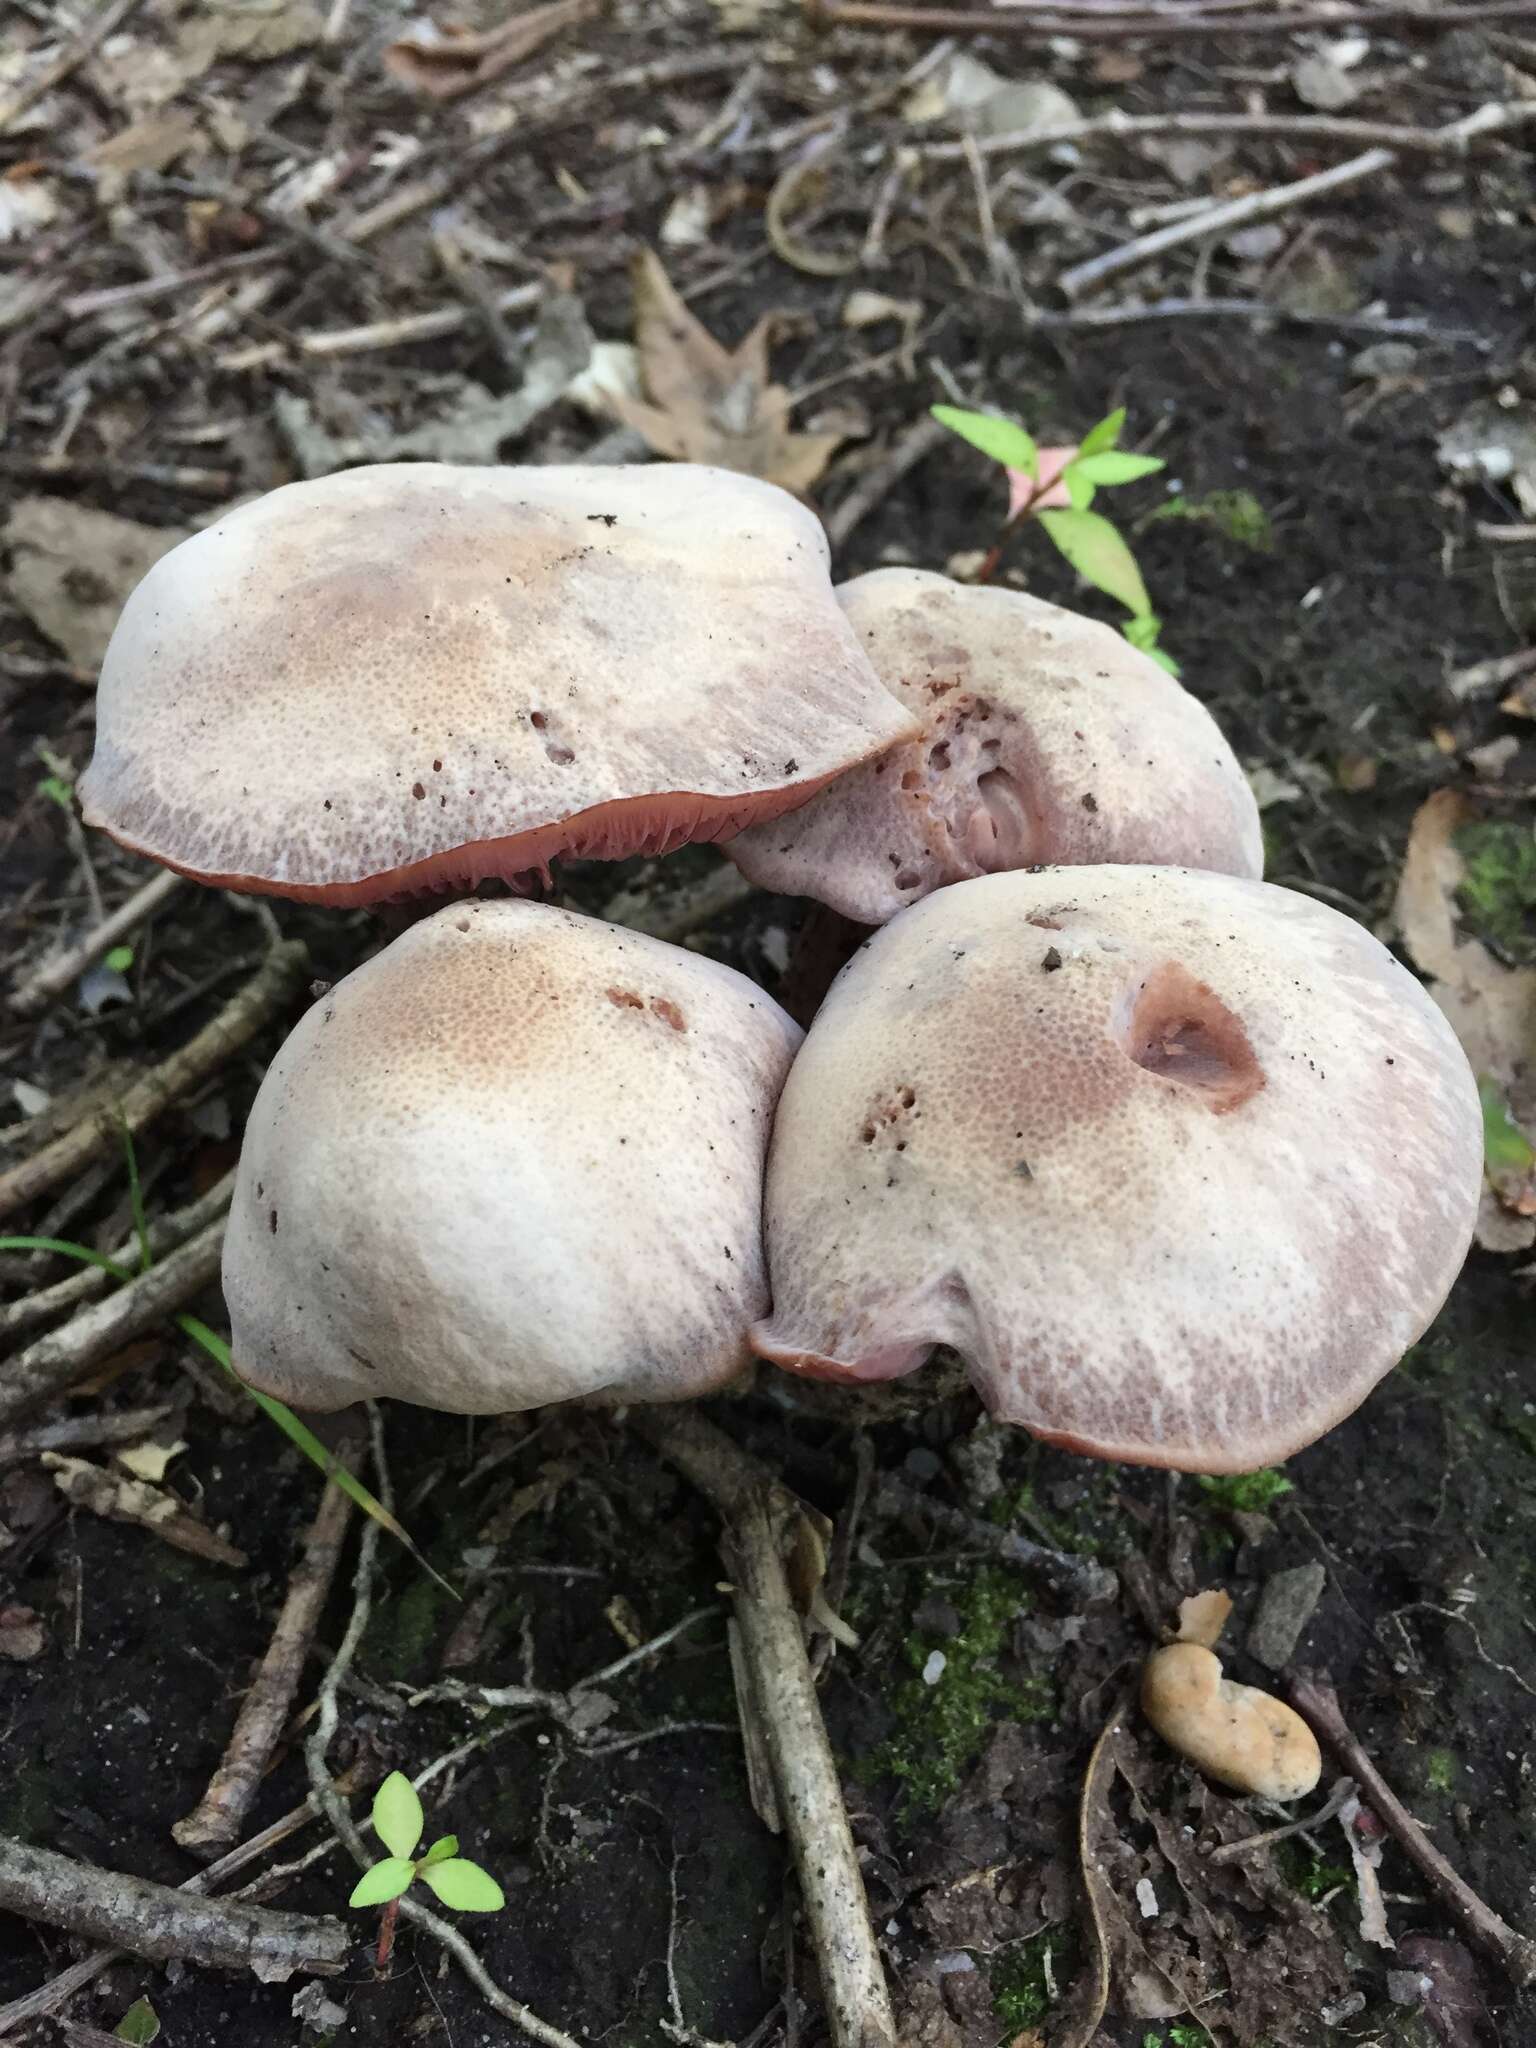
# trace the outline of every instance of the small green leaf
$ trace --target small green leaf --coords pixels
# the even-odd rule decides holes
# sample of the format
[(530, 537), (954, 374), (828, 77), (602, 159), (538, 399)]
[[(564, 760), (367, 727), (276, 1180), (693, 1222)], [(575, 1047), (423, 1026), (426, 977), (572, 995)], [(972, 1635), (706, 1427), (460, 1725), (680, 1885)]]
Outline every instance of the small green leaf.
[(58, 775), (49, 775), (39, 780), (36, 786), (38, 793), (45, 796), (68, 812), (72, 809), (74, 792), (71, 784)]
[(419, 1861), (418, 1868), (424, 1868), (456, 1856), (458, 1852), (458, 1838), (452, 1834), (437, 1839)]
[(138, 2048), (147, 2048), (159, 2038), (162, 2026), (147, 1994), (141, 1997), (129, 2008), (114, 2031), (114, 2038), (133, 2044)]
[(379, 1838), (394, 1858), (411, 1858), (415, 1853), (424, 1829), (424, 1814), (418, 1794), (408, 1779), (400, 1771), (394, 1771), (384, 1780), (376, 1793), (372, 1810), (373, 1823)]
[(103, 965), (113, 972), (124, 974), (132, 967), (135, 955), (133, 947), (129, 945), (121, 945), (111, 949), (104, 955)]
[(984, 454), (1007, 467), (1022, 470), (1032, 478), (1038, 478), (1038, 451), (1033, 438), (1016, 424), (993, 416), (944, 405), (934, 405), (930, 410), (934, 418)]
[(491, 1912), (501, 1910), (506, 1902), (500, 1885), (485, 1871), (468, 1859), (454, 1858), (421, 1869), (422, 1878), (443, 1904), (456, 1911)]
[(1171, 676), (1178, 679), (1182, 674), (1181, 665), (1163, 649), (1155, 647), (1145, 650), (1150, 658)]
[(1072, 467), (1095, 484), (1111, 486), (1130, 482), (1155, 473), (1167, 467), (1163, 460), (1154, 457), (1113, 450), (1079, 457)]
[(1074, 509), (1041, 512), (1040, 523), (1064, 557), (1084, 579), (1124, 605), (1132, 614), (1144, 614), (1151, 609), (1147, 591), (1131, 551), (1117, 529), (1098, 513)]
[(1126, 409), (1122, 407), (1117, 409), (1091, 429), (1079, 445), (1079, 457), (1090, 457), (1116, 447), (1126, 418)]
[(1097, 488), (1091, 479), (1083, 475), (1078, 465), (1074, 464), (1066, 468), (1061, 479), (1066, 489), (1073, 508), (1086, 511), (1091, 505)]
[(1485, 1076), (1479, 1083), (1479, 1094), (1483, 1113), (1485, 1164), (1490, 1178), (1512, 1175), (1527, 1175), (1536, 1164), (1536, 1151), (1513, 1119), (1498, 1083)]
[(401, 1896), (410, 1886), (416, 1874), (415, 1865), (407, 1859), (393, 1856), (378, 1862), (362, 1875), (349, 1898), (348, 1905), (354, 1908), (381, 1905)]

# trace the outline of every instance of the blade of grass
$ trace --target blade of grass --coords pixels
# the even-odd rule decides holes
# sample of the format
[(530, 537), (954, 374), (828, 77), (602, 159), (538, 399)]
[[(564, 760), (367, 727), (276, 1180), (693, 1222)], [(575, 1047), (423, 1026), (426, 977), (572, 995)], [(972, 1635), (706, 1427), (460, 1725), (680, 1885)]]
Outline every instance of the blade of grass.
[(125, 1153), (128, 1176), (132, 1217), (139, 1250), (139, 1272), (148, 1272), (153, 1262), (141, 1182), (132, 1134), (126, 1122), (119, 1117), (120, 1129)]
[[(173, 1318), (177, 1327), (227, 1373), (234, 1383), (320, 1471), (405, 1548), (422, 1569), (457, 1600), (462, 1597), (428, 1561), (403, 1526), (355, 1476), (337, 1463), (310, 1429), (284, 1403), (248, 1385), (235, 1370), (229, 1345), (199, 1318), (182, 1312)], [(0, 1252), (46, 1251), (99, 1267), (120, 1284), (127, 1284), (137, 1276), (121, 1264), (77, 1242), (42, 1236), (0, 1235)], [(147, 1249), (146, 1237), (140, 1243)]]

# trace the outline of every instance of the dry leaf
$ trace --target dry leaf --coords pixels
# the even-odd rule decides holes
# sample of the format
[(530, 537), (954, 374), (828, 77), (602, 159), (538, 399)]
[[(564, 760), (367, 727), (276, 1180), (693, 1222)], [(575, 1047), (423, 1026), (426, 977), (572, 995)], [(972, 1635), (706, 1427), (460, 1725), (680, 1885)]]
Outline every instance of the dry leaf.
[(443, 33), (430, 26), (387, 45), (383, 55), (384, 66), (398, 82), (440, 100), (451, 100), (477, 90), (535, 52), (559, 32), (599, 13), (601, 0), (554, 0), (514, 17), (494, 29), (480, 33)]
[(1179, 1603), (1177, 1640), (1213, 1649), (1220, 1637), (1233, 1607), (1232, 1599), (1220, 1588), (1212, 1588), (1186, 1598)]
[(88, 679), (93, 679), (125, 598), (154, 563), (187, 536), (179, 529), (150, 527), (64, 499), (30, 495), (17, 501), (0, 536), (13, 555), (5, 585), (12, 600)]
[[(1536, 969), (1508, 967), (1477, 939), (1459, 931), (1455, 903), (1465, 868), (1453, 836), (1475, 813), (1457, 790), (1440, 790), (1430, 797), (1415, 816), (1393, 913), (1412, 960), (1430, 980), (1430, 992), (1452, 1026), (1480, 1083), (1490, 1082), (1528, 1138), (1536, 1128)], [(1525, 1212), (1519, 1187), (1501, 1188), (1508, 1208), (1521, 1211), (1516, 1219), (1506, 1215), (1490, 1189), (1477, 1228), (1477, 1242), (1492, 1250), (1525, 1250), (1536, 1242), (1536, 1226)]]
[(116, 1475), (86, 1460), (45, 1452), (40, 1462), (54, 1474), (54, 1483), (68, 1501), (106, 1519), (137, 1524), (172, 1546), (211, 1561), (240, 1567), (247, 1563), (247, 1555), (188, 1513), (178, 1500), (153, 1485)]
[(148, 114), (132, 122), (92, 150), (86, 160), (94, 169), (121, 178), (134, 171), (162, 172), (199, 139), (198, 121), (186, 110), (174, 109), (161, 113)]
[(115, 1454), (115, 1459), (133, 1478), (156, 1485), (161, 1483), (172, 1460), (187, 1448), (185, 1440), (178, 1440), (168, 1445), (149, 1440), (119, 1449)]
[(762, 320), (733, 352), (716, 341), (684, 305), (655, 254), (647, 249), (635, 259), (635, 332), (647, 402), (616, 396), (608, 401), (614, 417), (640, 434), (655, 453), (676, 460), (712, 464), (763, 478), (792, 491), (805, 492), (819, 479), (843, 437), (837, 433), (803, 434), (789, 429), (790, 394), (768, 380), (769, 319)]
[(204, 5), (182, 26), (176, 41), (176, 56), (187, 80), (198, 77), (221, 59), (237, 58), (252, 62), (268, 61), (314, 45), (322, 38), (323, 18), (312, 0), (204, 0)]

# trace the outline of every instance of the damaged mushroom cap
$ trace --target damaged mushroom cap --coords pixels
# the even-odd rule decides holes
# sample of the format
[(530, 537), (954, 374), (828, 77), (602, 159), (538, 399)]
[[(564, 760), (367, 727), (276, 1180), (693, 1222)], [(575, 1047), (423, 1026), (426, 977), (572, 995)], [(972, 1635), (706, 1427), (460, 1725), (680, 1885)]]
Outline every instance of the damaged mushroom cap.
[(854, 920), (879, 924), (939, 887), (985, 874), (1041, 864), (1169, 863), (1259, 877), (1264, 857), (1257, 807), (1239, 764), (1208, 711), (1161, 667), (1108, 626), (1017, 591), (962, 585), (920, 570), (885, 568), (841, 585), (837, 593), (863, 647), (894, 697), (922, 723), (922, 734), (848, 774), (794, 813), (750, 828), (726, 849), (746, 876), (761, 887), (813, 896)]
[(254, 1385), (305, 1408), (332, 1409), (364, 1396), (387, 1395), (457, 1413), (501, 1413), (584, 1396), (656, 1401), (701, 1394), (729, 1380), (748, 1359), (747, 1325), (767, 1307), (760, 1216), (764, 1152), (774, 1104), (801, 1034), (771, 999), (735, 971), (662, 942), (549, 906), (504, 901), (450, 906), (417, 925), (320, 999), (281, 1049), (258, 1094), (247, 1125), (226, 1241), (224, 1279), (236, 1366)]
[(868, 1380), (904, 1375), (940, 1343), (958, 1350), (991, 1413), (1074, 1450), (1210, 1473), (1251, 1469), (1291, 1455), (1349, 1413), (1428, 1325), (1450, 1287), (1468, 1246), (1481, 1180), (1480, 1108), (1468, 1065), (1445, 1020), (1416, 980), (1361, 926), (1310, 899), (1261, 883), (1178, 868), (1101, 867), (988, 877), (941, 891), (873, 935), (835, 984), (795, 1063), (777, 1114), (765, 1206), (774, 1314), (753, 1332), (761, 1356), (814, 1376)]
[(821, 524), (785, 492), (750, 477), (697, 466), (476, 468), (426, 464), (367, 467), (278, 490), (227, 515), (162, 559), (128, 599), (99, 681), (96, 754), (80, 785), (85, 817), (128, 847), (208, 883), (335, 904), (367, 903), (428, 889), (466, 890), (490, 875), (527, 887), (559, 854), (613, 858), (726, 836), (811, 794), (827, 780), (911, 733), (912, 722), (874, 677), (832, 592)]
[(1176, 1642), (1154, 1652), (1143, 1668), (1140, 1699), (1148, 1721), (1165, 1742), (1215, 1780), (1242, 1792), (1286, 1803), (1312, 1793), (1319, 1781), (1323, 1764), (1317, 1740), (1305, 1721), (1290, 1707), (1267, 1692), (1226, 1679), (1219, 1658), (1208, 1648), (1192, 1642)]

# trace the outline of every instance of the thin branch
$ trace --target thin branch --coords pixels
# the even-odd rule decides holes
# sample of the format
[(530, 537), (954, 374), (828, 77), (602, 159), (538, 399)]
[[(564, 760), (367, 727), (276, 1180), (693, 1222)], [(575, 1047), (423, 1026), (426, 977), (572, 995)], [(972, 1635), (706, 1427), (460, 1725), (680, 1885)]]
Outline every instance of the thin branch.
[(942, 35), (987, 34), (1041, 40), (1064, 36), (1086, 41), (1159, 40), (1221, 36), (1289, 34), (1310, 29), (1330, 30), (1353, 25), (1422, 27), (1440, 34), (1475, 22), (1536, 20), (1536, 0), (1480, 0), (1458, 7), (1428, 9), (1412, 3), (1286, 11), (1228, 17), (1212, 13), (1162, 11), (1101, 15), (1085, 12), (1040, 13), (1026, 6), (968, 9), (887, 3), (883, 0), (806, 0), (806, 12), (818, 27), (865, 26), (925, 31)]
[(308, 953), (303, 943), (290, 941), (274, 946), (258, 971), (214, 1019), (183, 1047), (132, 1085), (116, 1103), (107, 1105), (29, 1159), (0, 1175), (0, 1218), (5, 1217), (66, 1182), (119, 1144), (124, 1130), (134, 1135), (208, 1077), (290, 1003), (308, 971)]
[(935, 1529), (1042, 1578), (1047, 1583), (1084, 1604), (1101, 1603), (1113, 1598), (1118, 1588), (1116, 1573), (1092, 1559), (1040, 1545), (1009, 1528), (981, 1520), (958, 1508), (917, 1490), (901, 1479), (886, 1474), (879, 1483), (879, 1499), (889, 1507), (919, 1516)]
[[(265, 1655), (244, 1699), (227, 1750), (197, 1807), (171, 1828), (177, 1842), (194, 1855), (210, 1859), (236, 1842), (287, 1720), (320, 1617), (337, 1571), (353, 1504), (339, 1486), (325, 1484), (316, 1515), (305, 1537), (303, 1557), (294, 1573)], [(338, 1462), (355, 1474), (358, 1460), (354, 1451), (343, 1451)]]
[[(14, 1337), (57, 1320), (71, 1310), (102, 1295), (112, 1283), (112, 1275), (96, 1265), (83, 1265), (50, 1287), (37, 1290), (0, 1307), (0, 1338)], [(233, 1167), (194, 1202), (149, 1222), (148, 1233), (151, 1256), (157, 1260), (227, 1212), (236, 1178)], [(128, 1236), (110, 1255), (115, 1263), (134, 1269), (140, 1256), (137, 1235)]]
[(835, 2048), (896, 2048), (895, 2023), (848, 1819), (809, 1664), (803, 1627), (790, 1593), (782, 1549), (799, 1504), (728, 1437), (689, 1408), (635, 1408), (628, 1412), (628, 1425), (666, 1457), (710, 1500), (724, 1523), (722, 1553), (733, 1582), (736, 1623), (773, 1771), (779, 1811), (787, 1824), (810, 1926)]
[(0, 1435), (0, 1467), (32, 1459), (46, 1452), (71, 1452), (81, 1449), (133, 1443), (142, 1439), (174, 1412), (169, 1403), (147, 1408), (99, 1411), (49, 1422), (26, 1431)]
[(199, 1898), (122, 1873), (106, 1871), (11, 1839), (0, 1838), (0, 1909), (158, 1962), (176, 1959), (214, 1968), (251, 1970), (264, 1981), (281, 1981), (298, 1971), (332, 1976), (342, 1969), (354, 1941), (339, 1921)]
[[(1335, 116), (1237, 112), (1128, 115), (1117, 108), (1102, 116), (977, 138), (973, 144), (982, 156), (1042, 151), (1104, 139), (1132, 141), (1142, 138), (1209, 136), (1218, 139), (1246, 136), (1390, 148), (1399, 153), (1465, 155), (1476, 138), (1536, 123), (1536, 102), (1524, 101), (1481, 110), (1498, 114), (1472, 134)], [(919, 154), (929, 161), (960, 161), (968, 154), (964, 141), (922, 145)]]
[[(354, 1606), (341, 1644), (320, 1686), (314, 1723), (304, 1749), (314, 1801), (360, 1870), (369, 1867), (371, 1859), (357, 1828), (330, 1775), (326, 1757), (339, 1721), (337, 1694), (359, 1648), (370, 1616), (379, 1534), (378, 1524), (370, 1518), (364, 1524), (353, 1582)], [(400, 1916), (425, 1929), (455, 1959), (489, 2006), (545, 2048), (580, 2048), (570, 2035), (546, 2022), (496, 1984), (467, 1940), (440, 1917), (406, 1897), (400, 1900)], [(376, 1404), (368, 1404), (379, 1498), (392, 1510), (393, 1501), (382, 1451), (382, 1428)]]
[(221, 1216), (145, 1272), (55, 1331), (46, 1333), (0, 1368), (0, 1424), (9, 1424), (30, 1409), (66, 1391), (124, 1345), (183, 1308), (219, 1275), (225, 1222)]
[(824, 521), (833, 548), (844, 547), (855, 531), (909, 473), (949, 437), (947, 428), (929, 417), (916, 422), (860, 480)]
[(77, 942), (48, 960), (13, 988), (9, 1006), (20, 1015), (34, 1014), (62, 994), (121, 939), (151, 916), (183, 886), (185, 878), (169, 870), (161, 870)]
[(87, 24), (77, 38), (29, 80), (25, 80), (9, 100), (0, 105), (0, 135), (4, 134), (26, 111), (73, 74), (137, 7), (139, 0), (110, 0)]
[(1477, 1896), (1430, 1841), (1423, 1828), (1397, 1798), (1346, 1723), (1333, 1685), (1321, 1674), (1301, 1672), (1292, 1676), (1288, 1688), (1291, 1703), (1330, 1747), (1358, 1783), (1362, 1796), (1448, 1909), (1459, 1918), (1471, 1937), (1501, 1962), (1518, 1985), (1536, 1984), (1536, 1941), (1516, 1931)]
[(1421, 316), (1394, 316), (1309, 311), (1260, 300), (1186, 297), (1060, 310), (1029, 307), (1022, 310), (1021, 319), (1027, 331), (1078, 331), (1113, 328), (1146, 322), (1191, 320), (1206, 322), (1235, 319), (1261, 326), (1292, 326), (1325, 328), (1340, 332), (1446, 343), (1482, 343), (1477, 330), (1448, 328)]
[[(1349, 188), (1394, 166), (1399, 158), (1393, 149), (1373, 148), (1329, 169), (1284, 185), (1222, 203), (1105, 252), (1064, 272), (1058, 282), (1069, 300), (1083, 297), (1113, 278), (1142, 267), (1175, 248), (1281, 215), (1320, 196)], [(1508, 109), (1491, 103), (1438, 131), (1444, 148), (1465, 148), (1475, 137), (1506, 127)]]

